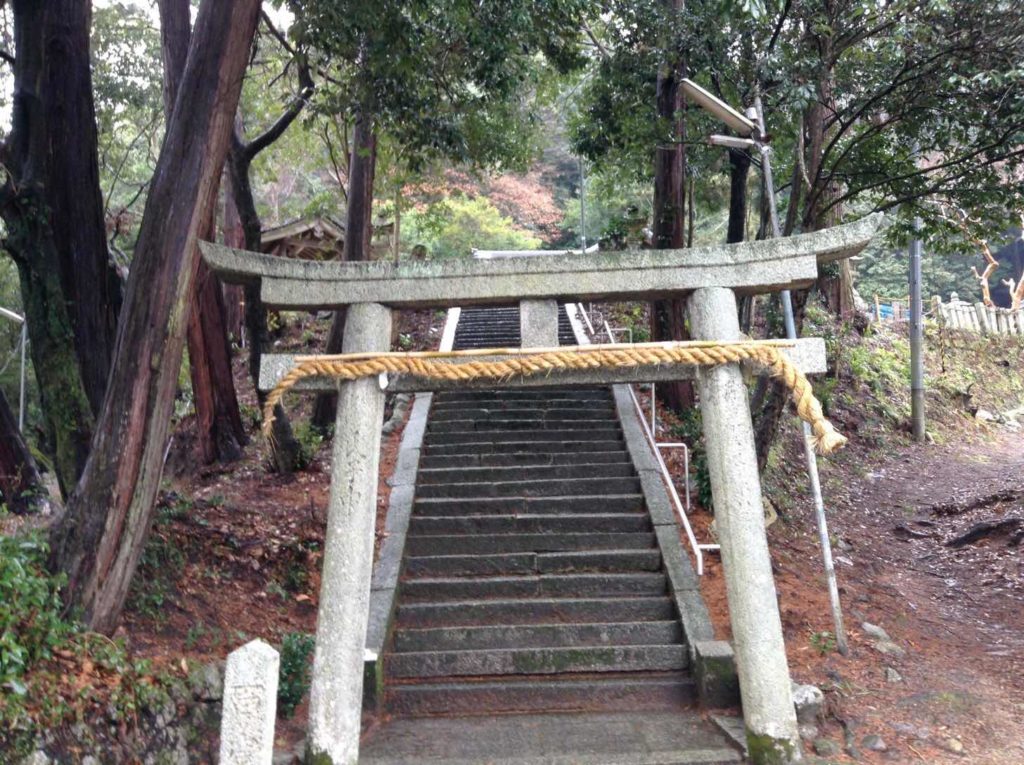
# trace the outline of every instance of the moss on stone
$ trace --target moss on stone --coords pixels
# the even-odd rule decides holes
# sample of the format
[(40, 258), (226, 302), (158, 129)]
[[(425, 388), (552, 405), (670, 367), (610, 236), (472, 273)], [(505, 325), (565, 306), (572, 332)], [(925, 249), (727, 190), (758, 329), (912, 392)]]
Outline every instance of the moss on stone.
[(779, 739), (766, 734), (757, 734), (747, 729), (746, 736), (749, 761), (755, 765), (788, 765), (796, 761), (797, 751), (797, 743), (787, 739)]

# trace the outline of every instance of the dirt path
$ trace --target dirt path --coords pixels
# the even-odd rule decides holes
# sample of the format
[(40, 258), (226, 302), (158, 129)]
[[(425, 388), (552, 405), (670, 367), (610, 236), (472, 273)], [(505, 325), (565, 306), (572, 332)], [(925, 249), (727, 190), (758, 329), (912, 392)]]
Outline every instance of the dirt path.
[[(883, 455), (864, 453), (821, 465), (850, 650), (846, 658), (836, 653), (830, 634), (833, 629), (810, 498), (802, 492), (807, 478), (796, 462), (787, 477), (796, 500), (787, 520), (771, 527), (769, 535), (791, 670), (795, 681), (815, 684), (826, 692), (828, 718), (806, 746), (813, 753), (815, 742), (838, 751), (821, 762), (851, 762), (850, 746), (859, 761), (905, 763), (969, 763), (981, 765), (1021, 765), (1024, 756), (1024, 544), (1012, 544), (1024, 525), (953, 549), (946, 543), (983, 521), (1024, 518), (1024, 437), (1002, 430), (984, 442), (918, 446), (899, 444)], [(701, 584), (720, 637), (730, 636), (720, 562), (712, 556)], [(865, 632), (864, 622), (882, 627), (891, 639), (891, 646)], [(886, 751), (871, 751), (866, 736), (880, 736)], [(704, 538), (709, 517), (699, 513), (694, 520)], [(794, 440), (785, 453), (798, 454), (799, 442)]]
[[(834, 718), (847, 724), (830, 731), (839, 743), (856, 745), (864, 758), (892, 762), (962, 762), (1019, 765), (1024, 759), (1024, 548), (1018, 535), (1024, 526), (1005, 522), (1003, 531), (954, 548), (947, 543), (983, 522), (1024, 519), (1024, 440), (1019, 432), (999, 431), (986, 443), (900, 446), (870, 468), (861, 460), (859, 475), (830, 464), (824, 468), (833, 533), (837, 539), (837, 563), (851, 643), (849, 658), (806, 650), (808, 635), (787, 634), (795, 676), (826, 687)], [(818, 625), (815, 631), (831, 629), (821, 588), (819, 555), (810, 519), (805, 516), (776, 544), (787, 633), (802, 622)], [(881, 735), (889, 751), (875, 755), (863, 751), (862, 740), (868, 734)], [(864, 633), (863, 622), (881, 626), (891, 636), (895, 650)], [(801, 601), (818, 612), (809, 616)]]

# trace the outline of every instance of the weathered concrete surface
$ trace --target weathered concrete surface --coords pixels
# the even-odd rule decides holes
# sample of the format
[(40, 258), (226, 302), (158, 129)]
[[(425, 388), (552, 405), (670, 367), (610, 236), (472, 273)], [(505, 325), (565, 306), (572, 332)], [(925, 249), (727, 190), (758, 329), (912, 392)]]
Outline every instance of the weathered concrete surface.
[(392, 487), (386, 519), (386, 533), (372, 576), (366, 646), (366, 665), (364, 671), (364, 699), (368, 706), (375, 707), (379, 704), (382, 687), (382, 665), (384, 646), (392, 619), (406, 538), (414, 500), (420, 453), (432, 400), (432, 394), (418, 394), (403, 433), (393, 473), (389, 480)]
[(276, 650), (261, 640), (253, 640), (229, 654), (226, 667), (220, 741), (220, 764), (225, 765), (271, 765), (273, 755), (279, 664), (279, 655)]
[(496, 260), (454, 259), (404, 262), (376, 261), (355, 263), (302, 261), (232, 250), (217, 244), (200, 243), (205, 262), (226, 282), (260, 282), (262, 299), (270, 307), (332, 308), (354, 303), (377, 302), (396, 307), (431, 307), (509, 302), (520, 299), (572, 297), (579, 299), (649, 299), (712, 286), (735, 288), (744, 294), (805, 287), (815, 281), (818, 263), (853, 256), (866, 246), (882, 222), (882, 215), (873, 215), (851, 224), (783, 239), (677, 250), (648, 250)]
[[(641, 479), (641, 489), (646, 507), (654, 527), (657, 543), (686, 639), (691, 648), (689, 657), (694, 660), (693, 647), (695, 642), (713, 639), (713, 629), (708, 611), (700, 592), (696, 574), (681, 543), (680, 526), (661, 475), (658, 462), (650, 447), (627, 385), (613, 385), (612, 390), (615, 409), (632, 464)], [(581, 345), (590, 345), (589, 340), (571, 307), (567, 305), (566, 310), (577, 342)]]
[(523, 300), (520, 304), (520, 320), (521, 344), (523, 348), (551, 348), (559, 345), (558, 330), (559, 307), (556, 300)]
[(692, 644), (694, 670), (700, 701), (706, 707), (730, 707), (739, 704), (739, 684), (733, 651), (729, 642), (717, 640), (700, 640)]
[[(468, 389), (518, 388), (573, 385), (586, 386), (610, 384), (670, 381), (695, 378), (696, 367), (661, 364), (640, 364), (635, 366), (589, 370), (554, 370), (530, 377), (515, 377), (498, 381), (491, 379), (472, 381), (450, 381), (422, 378), (412, 375), (389, 375), (388, 392), (414, 392)], [(827, 370), (826, 349), (822, 338), (802, 338), (792, 347), (781, 349), (804, 374), (820, 374)], [(295, 354), (266, 354), (261, 355), (260, 386), (261, 390), (271, 390), (295, 365)], [(300, 381), (293, 389), (299, 391), (325, 391), (334, 390), (335, 381), (331, 378), (314, 377)], [(480, 361), (502, 359), (501, 355), (478, 357)]]
[[(698, 383), (709, 470), (714, 500), (750, 755), (754, 764), (797, 761), (801, 755), (780, 617), (764, 525), (762, 498), (747, 392), (739, 366), (732, 364), (700, 371)], [(734, 340), (740, 337), (735, 297), (731, 290), (720, 288), (697, 290), (689, 300), (688, 309), (692, 329), (697, 340)]]
[(492, 717), (395, 719), (371, 733), (364, 747), (361, 765), (562, 765), (684, 765), (688, 763), (720, 764), (740, 762), (740, 755), (731, 742), (713, 723), (705, 721), (695, 714), (645, 712), (641, 714), (559, 714), (502, 716)]
[[(379, 460), (384, 397), (376, 378), (340, 383), (332, 459), (332, 475), (310, 699), (308, 753), (313, 759), (326, 756), (332, 765), (351, 765), (358, 760), (365, 650), (373, 554)], [(389, 348), (391, 333), (391, 311), (378, 304), (359, 304), (349, 308), (343, 344), (343, 352), (383, 351)]]

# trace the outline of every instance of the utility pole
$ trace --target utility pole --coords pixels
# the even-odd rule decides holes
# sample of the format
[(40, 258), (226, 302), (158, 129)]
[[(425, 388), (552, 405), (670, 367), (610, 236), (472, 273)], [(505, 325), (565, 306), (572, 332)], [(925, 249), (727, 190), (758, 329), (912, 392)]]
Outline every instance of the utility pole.
[(911, 408), (913, 437), (916, 442), (924, 442), (926, 438), (925, 419), (925, 404), (923, 342), (923, 307), (921, 278), (923, 245), (920, 235), (923, 225), (920, 217), (915, 217), (913, 224), (916, 237), (911, 241), (909, 250), (910, 320), (911, 379)]

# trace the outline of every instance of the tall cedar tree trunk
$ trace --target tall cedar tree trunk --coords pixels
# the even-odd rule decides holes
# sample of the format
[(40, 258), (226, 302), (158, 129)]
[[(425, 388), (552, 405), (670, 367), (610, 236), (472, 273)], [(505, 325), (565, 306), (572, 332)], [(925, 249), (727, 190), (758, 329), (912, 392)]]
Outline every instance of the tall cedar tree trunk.
[[(730, 189), (727, 231), (727, 244), (744, 242), (746, 236), (747, 212), (747, 187), (751, 158), (747, 152), (729, 149), (728, 153), (730, 166)], [(748, 334), (752, 323), (753, 303), (753, 296), (744, 296), (739, 301), (740, 322), (742, 330)]]
[[(362, 111), (356, 118), (353, 135), (353, 143), (350, 167), (345, 239), (342, 258), (346, 261), (363, 261), (369, 259), (372, 234), (372, 211), (377, 145), (377, 140), (372, 118)], [(336, 393), (321, 393), (316, 398), (312, 415), (312, 425), (324, 431), (334, 423), (337, 399)], [(338, 310), (334, 315), (327, 343), (326, 354), (341, 353), (346, 314), (344, 310)]]
[[(820, 230), (839, 223), (841, 216), (841, 206), (831, 204), (840, 192), (837, 182), (829, 177), (825, 162), (825, 151), (835, 132), (834, 119), (835, 110), (834, 71), (836, 56), (831, 36), (815, 34), (813, 39), (818, 51), (817, 97), (807, 109), (803, 119), (803, 141), (808, 155), (805, 161), (811, 186), (807, 189), (801, 221), (804, 232)], [(788, 399), (787, 393), (777, 381), (761, 377), (751, 400), (754, 413), (755, 439), (759, 470), (763, 471), (767, 464), (770, 451), (779, 429)], [(824, 267), (817, 283), (819, 293), (829, 309), (838, 316), (848, 316), (854, 312), (852, 271), (848, 259)], [(793, 313), (798, 336), (801, 332), (809, 295), (808, 290), (792, 291)], [(801, 184), (795, 171), (790, 203), (791, 212), (800, 202)], [(786, 235), (791, 233), (794, 216), (787, 214)], [(826, 13), (835, 13), (834, 4), (829, 0), (825, 5)]]
[[(237, 249), (245, 249), (245, 234), (232, 191), (229, 172), (225, 172), (221, 185), (223, 189), (222, 240), (225, 245)], [(243, 286), (224, 284), (222, 289), (225, 308), (225, 322), (229, 338), (233, 337), (241, 343), (243, 336), (245, 299)], [(236, 130), (238, 124), (236, 118)]]
[[(242, 239), (238, 244), (251, 252), (261, 252), (262, 223), (257, 210), (251, 184), (251, 164), (259, 152), (273, 144), (300, 114), (314, 87), (308, 61), (298, 56), (297, 67), (300, 94), (268, 129), (250, 141), (245, 142), (240, 114), (236, 116), (227, 166), (230, 191), (226, 196), (226, 205), (231, 213), (225, 217), (235, 219)], [(249, 371), (261, 409), (267, 396), (259, 388), (259, 371), (262, 349), (268, 338), (266, 315), (258, 285), (245, 285), (244, 290), (244, 320), (249, 346)], [(270, 440), (271, 454), (275, 469), (281, 473), (293, 473), (297, 464), (300, 446), (294, 436), (287, 413), (280, 404), (274, 410), (273, 432)]]
[(5, 505), (13, 512), (19, 514), (43, 510), (48, 504), (48, 497), (35, 461), (20, 431), (15, 418), (5, 395), (0, 390), (0, 494)]
[[(206, 465), (215, 461), (231, 461), (240, 458), (247, 439), (235, 390), (225, 304), (220, 282), (199, 258), (187, 334), (190, 374), (196, 418), (197, 445), (201, 461)], [(186, 61), (191, 37), (189, 0), (158, 0), (161, 19), (161, 45), (164, 68), (164, 86), (163, 90), (165, 119), (169, 122), (173, 111)], [(215, 194), (208, 210), (204, 211), (204, 222), (198, 238), (215, 240), (216, 198)]]
[[(659, 118), (672, 125), (672, 143), (656, 148), (653, 211), (653, 239), (655, 249), (676, 249), (684, 247), (686, 175), (685, 128), (683, 117), (683, 95), (680, 83), (685, 76), (685, 62), (682, 51), (675, 51), (657, 73), (657, 107)], [(651, 329), (652, 341), (682, 340), (688, 337), (685, 321), (685, 300), (675, 299), (652, 302), (651, 307)], [(659, 384), (658, 391), (664, 403), (678, 414), (695, 405), (694, 387), (689, 380)], [(685, 8), (683, 0), (667, 0), (667, 11), (675, 16), (680, 15)]]
[(51, 226), (59, 258), (61, 282), (70, 310), (80, 371), (93, 414), (99, 414), (113, 357), (122, 292), (121, 281), (108, 253), (103, 201), (99, 178), (98, 139), (92, 91), (90, 54), (91, 6), (90, 0), (56, 0), (46, 4), (51, 10), (47, 25), (45, 80), (44, 94), (49, 147), (45, 193), (51, 210)]
[(3, 245), (18, 267), (23, 304), (28, 325), (31, 355), (39, 386), (47, 440), (62, 493), (65, 497), (72, 491), (88, 457), (95, 408), (101, 399), (109, 368), (111, 342), (109, 332), (116, 308), (116, 293), (106, 279), (106, 254), (96, 154), (96, 131), (91, 100), (88, 39), (90, 15), (88, 2), (15, 0), (12, 4), (16, 55), (11, 130), (3, 146), (2, 161), (8, 176), (0, 198), (0, 212), (8, 229)]
[[(834, 89), (836, 53), (832, 36), (813, 34), (818, 53), (819, 70), (816, 85), (817, 95), (808, 108), (805, 122), (809, 134), (807, 144), (809, 155), (807, 166), (812, 188), (808, 191), (803, 218), (803, 230), (807, 232), (821, 230), (839, 223), (842, 215), (841, 206), (832, 204), (840, 193), (839, 183), (831, 177), (825, 163), (825, 153), (836, 132), (836, 102)], [(817, 283), (817, 288), (827, 307), (838, 316), (850, 316), (854, 310), (852, 273), (849, 260), (843, 260), (823, 268)], [(833, 0), (824, 3), (830, 18), (838, 14)]]
[(205, 213), (212, 204), (230, 140), (232, 125), (259, 11), (259, 0), (202, 0), (177, 100), (183, 107), (176, 109), (169, 123), (145, 207), (120, 321), (113, 368), (87, 466), (52, 540), (52, 565), (67, 573), (66, 602), (69, 608), (79, 608), (89, 628), (109, 633), (114, 630), (151, 526), (166, 451), (197, 263), (197, 238)]

